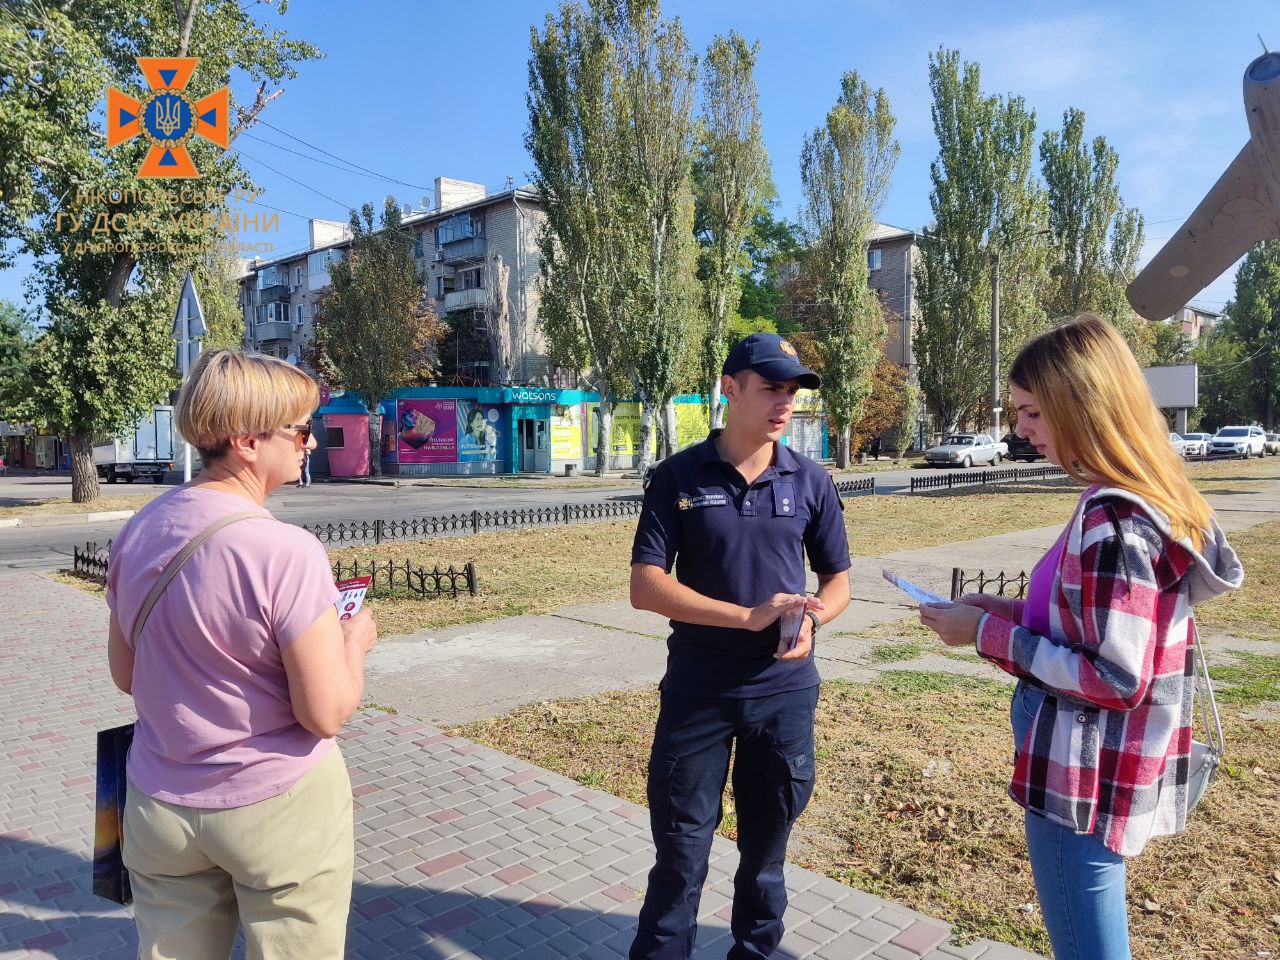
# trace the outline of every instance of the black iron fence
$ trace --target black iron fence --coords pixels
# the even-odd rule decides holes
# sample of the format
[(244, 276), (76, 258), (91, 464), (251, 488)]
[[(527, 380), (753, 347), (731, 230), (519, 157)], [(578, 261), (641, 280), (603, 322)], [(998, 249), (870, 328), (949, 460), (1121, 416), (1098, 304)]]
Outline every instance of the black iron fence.
[(1003, 572), (988, 575), (984, 570), (969, 572), (959, 568), (952, 568), (951, 599), (955, 601), (974, 587), (978, 593), (986, 593), (994, 586), (993, 592), (1002, 597), (1013, 599), (1024, 599), (1029, 583), (1029, 574), (1022, 572), (1012, 576)]
[(349, 563), (337, 562), (333, 566), (335, 580), (366, 576), (371, 577), (370, 594), (376, 596), (410, 595), (419, 599), (438, 596), (456, 597), (463, 593), (475, 596), (479, 590), (475, 564), (469, 561), (459, 569), (451, 565), (445, 568), (437, 566), (431, 568), (415, 567), (408, 561), (399, 562), (390, 560), (381, 561), (357, 559)]
[(75, 574), (105, 583), (107, 575), (110, 549), (113, 541), (108, 541), (105, 547), (99, 547), (96, 541), (86, 542), (84, 548), (75, 547), (73, 551), (73, 570)]
[[(333, 574), (336, 581), (363, 576), (371, 576), (370, 593), (379, 596), (411, 596), (419, 599), (444, 596), (455, 598), (462, 594), (473, 596), (478, 594), (478, 577), (475, 564), (470, 561), (460, 567), (448, 566), (418, 567), (407, 561), (382, 561), (357, 559), (352, 562), (333, 563)], [(111, 541), (101, 548), (94, 541), (73, 550), (73, 570), (77, 575), (103, 583), (107, 577)]]
[(875, 485), (875, 476), (870, 476), (862, 479), (842, 481), (836, 483), (837, 490), (841, 497), (845, 497), (861, 495), (873, 495), (877, 493)]
[(955, 487), (977, 485), (982, 486), (1010, 482), (1064, 478), (1070, 476), (1062, 468), (1054, 466), (1027, 468), (1008, 468), (979, 471), (961, 470), (922, 476), (913, 476), (910, 480), (910, 493), (943, 489), (949, 490)]
[(620, 519), (639, 515), (642, 505), (641, 500), (622, 500), (558, 505), (550, 507), (495, 511), (476, 510), (450, 514), (394, 520), (375, 520), (345, 521), (303, 526), (325, 544), (357, 543), (376, 544), (393, 541), (427, 539), (442, 535), (559, 525), (574, 522)]

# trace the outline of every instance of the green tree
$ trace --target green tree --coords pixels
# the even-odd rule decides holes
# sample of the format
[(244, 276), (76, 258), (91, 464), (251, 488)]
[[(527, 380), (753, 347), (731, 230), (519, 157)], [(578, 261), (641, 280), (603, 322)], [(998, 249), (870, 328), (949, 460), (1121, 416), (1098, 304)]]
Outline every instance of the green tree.
[(1213, 432), (1224, 426), (1248, 421), (1251, 417), (1246, 413), (1250, 377), (1249, 358), (1242, 344), (1222, 324), (1201, 336), (1190, 359), (1199, 365), (1199, 405), (1189, 418), (1190, 429)]
[(1046, 244), (1038, 232), (1045, 218), (1045, 199), (1034, 174), (1035, 117), (1020, 97), (989, 96), (982, 93), (979, 65), (961, 62), (958, 51), (938, 50), (929, 60), (933, 123), (940, 154), (931, 166), (933, 224), (922, 233), (916, 277), (921, 319), (913, 337), (922, 392), (943, 431), (953, 430), (962, 419), (976, 420), (990, 404), (991, 280), (993, 259), (997, 257), (1002, 286), (1000, 306), (1003, 372), (1020, 345), (1046, 325), (1040, 301), (1046, 274)]
[(765, 195), (772, 192), (768, 155), (762, 140), (757, 86), (753, 75), (760, 44), (749, 45), (733, 31), (726, 37), (716, 37), (708, 51), (703, 72), (703, 91), (694, 174), (696, 204), (695, 223), (700, 246), (699, 277), (702, 284), (706, 330), (702, 350), (702, 388), (712, 429), (723, 425), (719, 386), (720, 374), (728, 347), (729, 331), (750, 271), (744, 247)]
[(580, 375), (601, 398), (595, 474), (606, 472), (611, 444), (612, 411), (620, 389), (626, 389), (623, 318), (629, 291), (626, 274), (633, 268), (635, 238), (626, 231), (624, 180), (628, 166), (620, 146), (629, 123), (619, 89), (620, 71), (617, 56), (598, 11), (567, 2), (556, 15), (547, 14), (542, 31), (531, 28), (526, 146), (534, 162), (533, 182), (539, 192), (546, 220), (539, 238), (542, 267), (539, 318), (553, 362)]
[(793, 329), (782, 309), (785, 298), (784, 285), (788, 277), (797, 270), (802, 247), (803, 233), (799, 225), (782, 218), (775, 218), (770, 205), (762, 205), (762, 209), (756, 213), (744, 243), (744, 249), (750, 266), (741, 276), (741, 297), (737, 310), (742, 320), (767, 323), (773, 332), (793, 333)]
[(428, 304), (423, 274), (415, 267), (412, 231), (403, 225), (399, 207), (392, 201), (385, 203), (379, 226), (375, 226), (373, 204), (365, 204), (359, 212), (352, 211), (350, 219), (351, 241), (347, 256), (328, 265), (331, 283), (322, 296), (315, 322), (315, 337), (307, 360), (329, 381), (359, 396), (369, 412), (370, 450), (370, 475), (380, 475), (380, 401), (395, 389), (424, 381), (433, 371), (437, 343), (448, 330)]
[(0, 420), (12, 420), (25, 378), (31, 351), (32, 325), (26, 315), (18, 306), (7, 300), (0, 300)]
[[(657, 412), (666, 411), (682, 380), (697, 372), (693, 333), (697, 320), (691, 165), (693, 153), (693, 107), (696, 84), (697, 57), (691, 55), (679, 19), (663, 20), (657, 0), (623, 0), (600, 3), (603, 19), (618, 62), (618, 87), (625, 123), (618, 128), (616, 146), (624, 165), (624, 232), (632, 238), (633, 258), (622, 274), (629, 290), (623, 298), (623, 337), (627, 376), (642, 405), (638, 469), (642, 471), (651, 458), (650, 441)], [(675, 434), (669, 427), (663, 434), (669, 441)]]
[[(141, 137), (106, 151), (96, 121), (102, 89), (109, 84), (142, 99), (148, 91), (135, 57), (197, 56), (201, 62), (185, 92), (199, 99), (244, 74), (258, 84), (252, 104), (233, 103), (233, 138), (249, 125), (295, 74), (294, 63), (319, 56), (315, 48), (262, 23), (234, 0), (136, 0), (126, 12), (110, 0), (88, 0), (56, 7), (33, 0), (7, 3), (0, 25), (0, 192), (0, 240), (36, 258), (29, 289), (52, 321), (37, 347), (33, 371), (83, 378), (56, 385), (34, 383), (32, 395), (45, 397), (40, 426), (65, 436), (72, 453), (73, 500), (84, 503), (100, 495), (91, 449), (94, 438), (124, 430), (168, 389), (172, 350), (151, 350), (160, 330), (167, 336), (173, 308), (160, 297), (169, 276), (196, 265), (198, 250), (217, 240), (205, 215), (219, 221), (232, 190), (256, 190), (236, 156), (200, 139), (187, 144), (202, 179), (174, 203), (169, 191), (193, 184), (161, 180), (141, 181), (135, 176), (150, 145)], [(119, 352), (111, 358), (76, 360), (75, 350), (94, 346), (102, 336)], [(117, 381), (107, 390), (101, 380), (108, 374)], [(284, 12), (284, 0), (266, 6)]]
[(1280, 241), (1272, 240), (1255, 246), (1246, 256), (1236, 275), (1235, 297), (1226, 307), (1221, 325), (1221, 336), (1239, 345), (1239, 369), (1243, 388), (1238, 395), (1238, 414), (1243, 422), (1261, 421), (1269, 432), (1274, 429), (1277, 409), (1280, 405)]
[(1195, 345), (1177, 322), (1165, 322), (1151, 324), (1150, 348), (1151, 354), (1150, 361), (1151, 365), (1177, 365), (1189, 362)]
[(901, 148), (894, 136), (896, 121), (884, 89), (874, 90), (854, 71), (843, 76), (840, 94), (825, 123), (805, 138), (801, 156), (801, 177), (805, 200), (803, 224), (809, 244), (801, 268), (809, 274), (821, 326), (815, 340), (823, 362), (822, 395), (837, 443), (837, 466), (848, 467), (851, 451), (851, 429), (862, 417), (864, 405), (872, 390), (874, 369), (882, 354), (887, 326), (878, 297), (869, 288), (866, 252), (867, 235), (884, 202)]
[(1125, 287), (1134, 273), (1143, 242), (1144, 221), (1137, 209), (1124, 207), (1116, 180), (1119, 156), (1102, 135), (1086, 143), (1084, 112), (1071, 107), (1064, 112), (1061, 131), (1045, 131), (1040, 148), (1042, 171), (1047, 189), (1048, 225), (1051, 231), (1051, 280), (1044, 299), (1050, 316), (1063, 317), (1090, 311), (1110, 319), (1132, 344), (1140, 341), (1141, 323), (1125, 299)]

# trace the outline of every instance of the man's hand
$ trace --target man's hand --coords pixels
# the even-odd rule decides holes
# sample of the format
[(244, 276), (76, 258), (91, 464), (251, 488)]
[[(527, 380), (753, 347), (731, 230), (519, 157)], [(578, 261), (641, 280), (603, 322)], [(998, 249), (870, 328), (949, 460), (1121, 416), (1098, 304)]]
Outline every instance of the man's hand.
[[(780, 636), (779, 645), (774, 656), (776, 660), (791, 661), (804, 659), (811, 655), (813, 642), (813, 621), (805, 611), (811, 608), (807, 603), (806, 606), (789, 611), (780, 619)], [(800, 620), (800, 632), (794, 648), (790, 648), (790, 639), (795, 633), (797, 616)], [(810, 601), (821, 604), (816, 598), (809, 598)], [(823, 609), (820, 605), (811, 609)]]
[(961, 603), (949, 603), (947, 604), (922, 604), (919, 609), (921, 622), (938, 634), (944, 643), (949, 646), (967, 646), (975, 643), (978, 624), (984, 613), (978, 606)]
[(377, 627), (369, 607), (363, 607), (354, 617), (340, 622), (346, 644), (357, 643), (363, 651), (366, 655), (377, 643), (378, 637)]
[(763, 603), (750, 609), (745, 629), (758, 632), (768, 627), (789, 611), (798, 611), (807, 608), (817, 610), (825, 609), (823, 602), (815, 597), (808, 597), (802, 594), (794, 594), (778, 593)]

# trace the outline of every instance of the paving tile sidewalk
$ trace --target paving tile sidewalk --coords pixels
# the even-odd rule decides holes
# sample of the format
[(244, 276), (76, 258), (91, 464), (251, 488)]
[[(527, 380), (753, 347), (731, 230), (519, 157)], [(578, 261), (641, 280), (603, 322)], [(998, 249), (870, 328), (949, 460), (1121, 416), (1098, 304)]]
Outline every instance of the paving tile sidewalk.
[[(341, 737), (357, 803), (357, 871), (347, 956), (357, 958), (585, 958), (604, 960), (626, 956), (651, 855), (645, 810), (503, 754), (389, 713), (362, 713)], [(0, 630), (0, 956), (122, 959), (137, 955), (131, 914), (90, 894), (94, 730), (131, 719), (132, 703), (113, 689), (105, 663), (106, 611), (100, 600), (36, 574), (0, 575), (9, 608)], [(827, 960), (958, 960), (1010, 960), (1033, 955), (984, 941), (961, 948), (951, 945), (945, 924), (802, 869), (787, 870), (793, 897), (781, 957)], [(729, 943), (727, 921), (736, 853), (731, 844), (717, 839), (706, 893), (697, 957), (723, 957)]]

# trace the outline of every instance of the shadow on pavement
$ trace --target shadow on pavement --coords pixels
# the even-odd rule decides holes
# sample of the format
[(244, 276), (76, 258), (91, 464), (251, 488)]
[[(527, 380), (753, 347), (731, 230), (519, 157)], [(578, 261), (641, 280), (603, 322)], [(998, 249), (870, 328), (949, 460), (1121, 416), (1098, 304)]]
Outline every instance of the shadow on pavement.
[[(617, 911), (605, 912), (564, 904), (552, 894), (476, 895), (457, 890), (436, 890), (423, 886), (355, 881), (346, 956), (363, 960), (403, 957), (441, 960), (461, 954), (483, 960), (507, 960), (514, 957), (586, 957), (604, 959), (625, 956), (633, 935), (639, 900), (630, 900)], [(13, 878), (0, 881), (0, 956), (28, 951), (65, 960), (132, 960), (138, 953), (132, 910), (95, 897), (91, 892), (90, 862), (86, 856), (28, 839), (0, 839), (0, 877)], [(695, 957), (723, 957), (730, 943), (727, 925), (709, 926), (703, 921)], [(781, 960), (800, 960), (796, 955), (783, 949), (773, 955)], [(243, 941), (238, 941), (232, 957), (244, 957)]]

